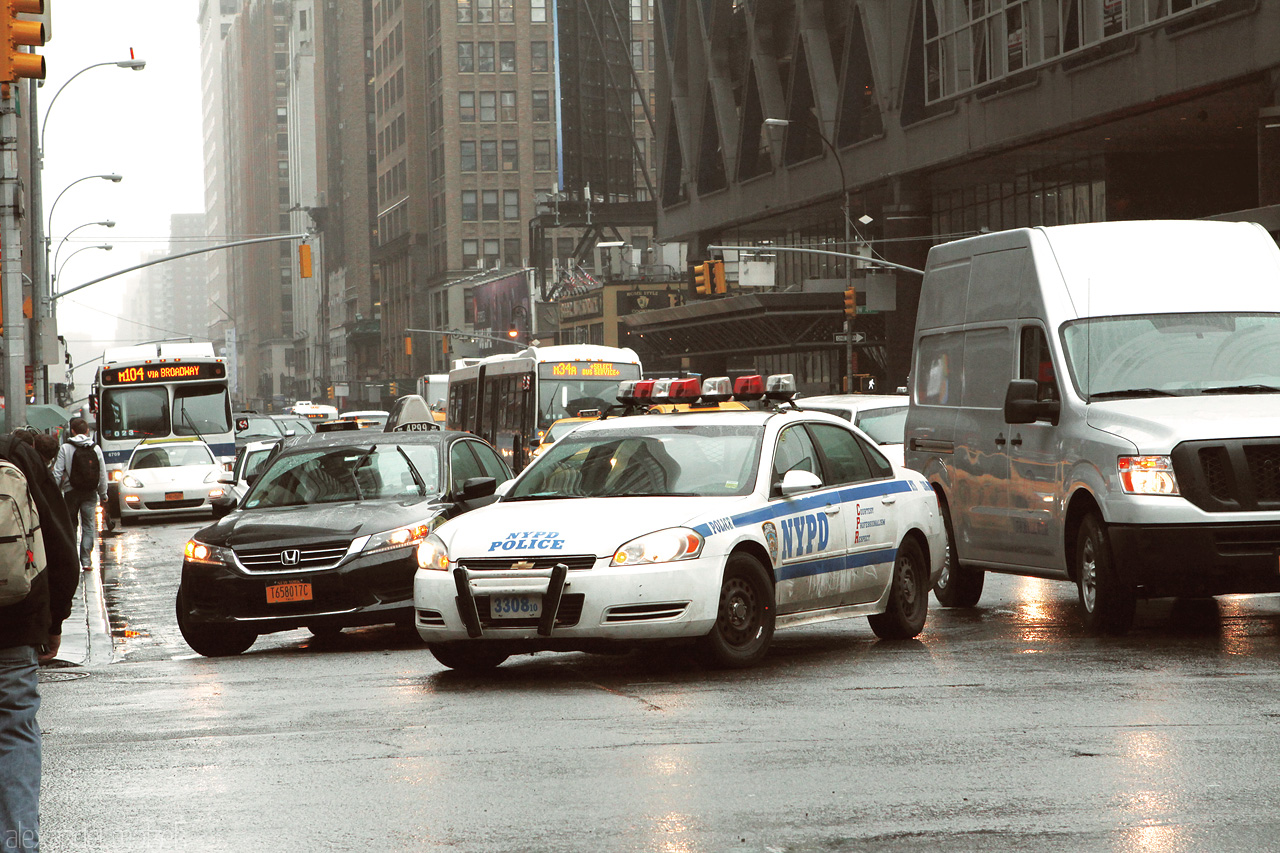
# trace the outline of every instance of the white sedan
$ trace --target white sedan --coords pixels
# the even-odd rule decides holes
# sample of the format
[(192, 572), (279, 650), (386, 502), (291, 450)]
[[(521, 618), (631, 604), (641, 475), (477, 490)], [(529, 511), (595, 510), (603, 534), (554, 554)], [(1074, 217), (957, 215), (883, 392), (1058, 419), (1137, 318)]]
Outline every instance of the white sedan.
[(911, 638), (923, 630), (928, 592), (943, 567), (946, 540), (934, 493), (922, 474), (893, 466), (863, 432), (833, 415), (782, 408), (771, 411), (717, 411), (623, 417), (583, 424), (554, 444), (515, 480), (500, 502), (449, 521), (419, 546), (414, 588), (417, 630), (443, 664), (464, 670), (497, 666), (510, 655), (541, 650), (603, 650), (652, 641), (693, 641), (709, 666), (750, 666), (765, 656), (775, 628), (849, 617), (868, 617), (873, 631), (882, 638)]
[(142, 440), (134, 449), (120, 479), (120, 515), (122, 525), (129, 525), (141, 518), (212, 513), (212, 500), (223, 495), (225, 486), (219, 483), (219, 478), (225, 474), (225, 467), (218, 462), (207, 444), (198, 438), (158, 438)]

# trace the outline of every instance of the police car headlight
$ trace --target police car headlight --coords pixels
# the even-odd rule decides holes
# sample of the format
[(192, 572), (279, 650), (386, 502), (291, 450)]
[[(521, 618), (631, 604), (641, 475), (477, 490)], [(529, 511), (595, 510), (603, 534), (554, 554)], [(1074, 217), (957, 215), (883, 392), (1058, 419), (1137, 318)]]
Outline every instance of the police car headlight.
[(620, 566), (667, 562), (694, 559), (699, 556), (704, 542), (703, 536), (691, 529), (682, 527), (661, 530), (637, 538), (619, 547), (613, 556), (611, 565)]
[(234, 560), (231, 549), (205, 544), (193, 538), (186, 543), (184, 551), (184, 556), (187, 561), (201, 564), (230, 566), (234, 564)]
[(365, 554), (377, 553), (416, 545), (423, 541), (432, 530), (431, 522), (424, 522), (419, 524), (399, 528), (374, 535), (369, 538), (362, 549)]
[(1122, 456), (1118, 458), (1118, 470), (1123, 490), (1130, 494), (1159, 495), (1180, 495), (1170, 456), (1160, 455), (1149, 455), (1147, 456)]
[(143, 488), (144, 484), (140, 480), (133, 476), (129, 475), (130, 476), (124, 476), (121, 481), (122, 485), (128, 488)]
[(418, 566), (423, 569), (447, 571), (449, 560), (447, 549), (443, 542), (436, 535), (430, 535), (418, 545), (416, 554)]

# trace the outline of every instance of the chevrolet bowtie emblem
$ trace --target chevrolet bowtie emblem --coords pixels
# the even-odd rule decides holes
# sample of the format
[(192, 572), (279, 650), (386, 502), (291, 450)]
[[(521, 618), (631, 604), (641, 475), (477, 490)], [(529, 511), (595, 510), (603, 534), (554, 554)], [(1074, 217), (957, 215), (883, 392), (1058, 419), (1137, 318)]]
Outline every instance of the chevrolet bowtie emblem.
[(534, 563), (529, 561), (520, 561), (512, 564), (511, 568), (514, 570), (528, 570), (534, 568)]

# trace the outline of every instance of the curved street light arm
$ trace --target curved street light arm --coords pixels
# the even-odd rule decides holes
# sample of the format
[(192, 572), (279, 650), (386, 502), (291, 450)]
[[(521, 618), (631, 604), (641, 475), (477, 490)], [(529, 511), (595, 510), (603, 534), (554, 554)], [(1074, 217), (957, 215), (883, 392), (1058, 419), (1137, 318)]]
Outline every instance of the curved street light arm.
[(45, 127), (54, 104), (64, 89), (77, 77), (85, 72), (94, 68), (111, 65), (134, 70), (142, 70), (146, 64), (144, 60), (106, 61), (92, 64), (80, 70), (67, 79), (53, 96), (44, 111), (44, 116), (40, 126), (38, 158), (42, 161), (44, 148)]
[(62, 247), (69, 239), (71, 235), (82, 228), (97, 225), (109, 228), (113, 228), (116, 223), (110, 220), (95, 222), (87, 222), (73, 228), (63, 237), (53, 255), (53, 262), (50, 266), (50, 269), (57, 269), (57, 261)]
[(62, 266), (57, 267), (51, 281), (54, 285), (59, 280), (61, 273), (61, 268), (65, 266), (74, 256), (86, 250), (95, 249), (109, 251), (113, 249), (113, 244), (100, 244), (96, 245), (91, 245), (82, 247), (73, 252), (62, 262)]

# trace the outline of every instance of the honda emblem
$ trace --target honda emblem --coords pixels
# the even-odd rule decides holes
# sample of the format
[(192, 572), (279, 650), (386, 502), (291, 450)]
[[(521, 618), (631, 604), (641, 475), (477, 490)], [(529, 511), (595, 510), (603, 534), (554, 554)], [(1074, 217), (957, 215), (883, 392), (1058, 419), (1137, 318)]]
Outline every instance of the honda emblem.
[(296, 549), (289, 549), (281, 552), (280, 557), (282, 565), (289, 566), (297, 565), (300, 561), (300, 551)]

